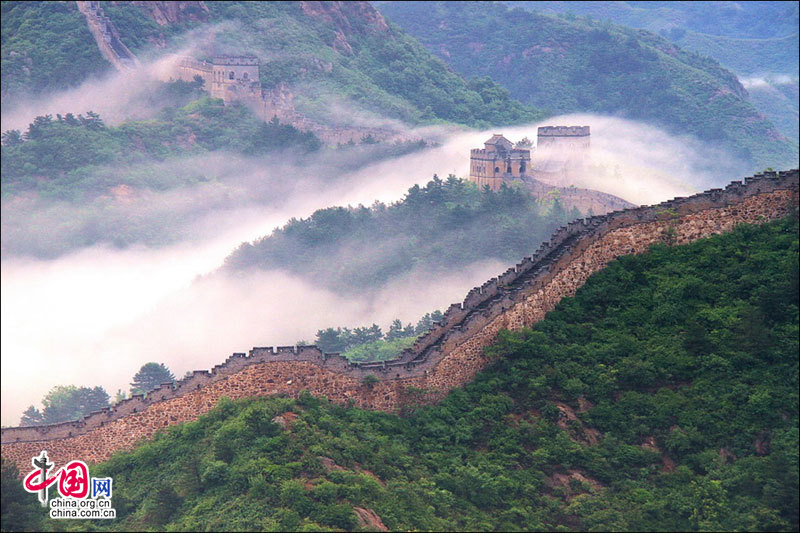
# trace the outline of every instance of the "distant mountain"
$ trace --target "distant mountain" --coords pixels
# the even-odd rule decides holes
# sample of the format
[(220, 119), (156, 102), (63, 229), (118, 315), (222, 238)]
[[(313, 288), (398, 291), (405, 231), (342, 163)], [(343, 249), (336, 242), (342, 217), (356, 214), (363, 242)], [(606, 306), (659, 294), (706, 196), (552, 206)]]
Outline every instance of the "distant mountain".
[(775, 125), (789, 139), (798, 139), (798, 74), (800, 67), (798, 3), (781, 1), (740, 2), (720, 1), (688, 2), (590, 1), (518, 1), (509, 5), (549, 14), (560, 14), (568, 18), (580, 15), (655, 32), (685, 49), (716, 59), (722, 65), (737, 73), (749, 94), (749, 101)]
[(388, 2), (377, 4), (389, 20), (401, 26), (466, 77), (489, 76), (509, 90), (512, 96), (523, 102), (555, 113), (592, 112), (619, 115), (652, 123), (675, 133), (693, 135), (707, 142), (723, 145), (758, 168), (796, 165), (798, 150), (797, 143), (787, 139), (747, 101), (747, 92), (733, 73), (721, 67), (716, 61), (682, 49), (664, 38), (649, 32), (576, 17), (560, 17), (508, 7), (502, 3), (448, 2)]
[(724, 66), (742, 75), (778, 73), (798, 76), (798, 42), (799, 6), (797, 2), (775, 1), (743, 2), (721, 1), (514, 1), (511, 5), (543, 13), (588, 16), (635, 28), (640, 28), (655, 32), (686, 49), (714, 58)]
[[(285, 83), (294, 94), (295, 102), (302, 113), (325, 119), (336, 113), (352, 114), (354, 110), (338, 109), (353, 104), (360, 110), (413, 123), (447, 121), (479, 127), (526, 122), (541, 118), (541, 113), (509, 97), (507, 91), (486, 79), (467, 82), (399, 28), (388, 26), (381, 15), (367, 2), (324, 3), (304, 2), (102, 2), (102, 10), (117, 30), (120, 41), (135, 53), (147, 58), (192, 44), (195, 54), (203, 59), (222, 54), (247, 54), (259, 57), (262, 83), (267, 89)], [(3, 2), (2, 46), (4, 106), (18, 97), (77, 85), (84, 78), (109, 68), (108, 62), (102, 59), (84, 18), (72, 2), (35, 3)]]

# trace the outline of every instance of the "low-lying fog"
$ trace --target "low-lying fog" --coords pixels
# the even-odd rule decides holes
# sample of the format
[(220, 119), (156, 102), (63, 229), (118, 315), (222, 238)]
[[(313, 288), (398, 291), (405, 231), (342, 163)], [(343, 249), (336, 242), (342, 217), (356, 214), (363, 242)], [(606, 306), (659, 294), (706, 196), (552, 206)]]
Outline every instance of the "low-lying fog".
[[(41, 398), (53, 385), (103, 386), (112, 397), (118, 388), (126, 392), (133, 376), (146, 361), (164, 362), (178, 378), (189, 370), (209, 368), (234, 352), (244, 352), (255, 346), (292, 344), (299, 340), (313, 341), (317, 329), (332, 326), (360, 326), (376, 322), (386, 329), (393, 318), (413, 323), (423, 314), (461, 300), (468, 290), (508, 267), (495, 261), (483, 261), (447, 276), (429, 276), (421, 269), (393, 281), (379, 291), (346, 298), (280, 271), (257, 272), (231, 278), (218, 275), (198, 278), (215, 270), (237, 245), (268, 233), (292, 217), (307, 217), (316, 209), (334, 205), (370, 205), (376, 200), (391, 202), (402, 198), (409, 186), (426, 183), (433, 174), (467, 176), (470, 148), (478, 147), (495, 132), (515, 142), (526, 136), (535, 141), (537, 124), (477, 132), (438, 132), (441, 146), (378, 162), (333, 178), (320, 169), (312, 180), (306, 167), (272, 169), (234, 155), (223, 156), (234, 174), (241, 167), (240, 187), (294, 180), (299, 184), (281, 189), (281, 195), (270, 199), (268, 208), (243, 196), (240, 206), (215, 209), (214, 195), (186, 189), (179, 199), (155, 194), (146, 203), (147, 217), (159, 217), (158, 204), (166, 210), (181, 203), (194, 204), (187, 236), (175, 244), (158, 247), (133, 246), (123, 249), (101, 246), (85, 248), (48, 260), (10, 254), (2, 260), (2, 374), (2, 424), (16, 426), (23, 410), (31, 403), (39, 407)], [(546, 125), (590, 125), (594, 173), (574, 182), (576, 186), (598, 189), (642, 205), (691, 194), (745, 176), (745, 166), (720, 151), (688, 138), (675, 137), (649, 126), (615, 118), (572, 114), (547, 120)], [(41, 217), (38, 228), (25, 231), (48, 231), (46, 205), (28, 216)], [(18, 228), (4, 227), (25, 221), (3, 210), (4, 235)], [(62, 221), (72, 216), (74, 206), (59, 204), (56, 217)], [(324, 160), (308, 163), (324, 170)], [(204, 165), (203, 158), (185, 164)]]

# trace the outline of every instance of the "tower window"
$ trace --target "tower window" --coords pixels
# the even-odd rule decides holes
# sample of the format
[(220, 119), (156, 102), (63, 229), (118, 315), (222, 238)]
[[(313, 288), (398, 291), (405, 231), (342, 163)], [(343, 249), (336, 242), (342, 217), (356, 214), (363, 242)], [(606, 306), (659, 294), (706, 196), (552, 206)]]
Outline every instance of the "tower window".
[(229, 78), (230, 80), (234, 80), (235, 78), (235, 73), (232, 71), (230, 71), (229, 74)]
[(526, 165), (524, 161), (520, 163), (520, 174), (525, 174), (526, 170)]
[(499, 173), (500, 171), (499, 167), (495, 167), (494, 170), (495, 173)]
[(249, 75), (246, 71), (242, 76), (243, 80), (247, 80), (249, 79)]

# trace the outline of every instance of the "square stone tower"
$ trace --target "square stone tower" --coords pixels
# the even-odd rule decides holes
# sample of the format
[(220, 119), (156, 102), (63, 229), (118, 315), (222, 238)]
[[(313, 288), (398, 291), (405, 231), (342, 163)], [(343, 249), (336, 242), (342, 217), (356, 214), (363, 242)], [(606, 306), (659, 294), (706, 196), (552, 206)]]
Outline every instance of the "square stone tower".
[(537, 157), (533, 165), (532, 176), (551, 185), (566, 186), (573, 180), (585, 172), (590, 146), (590, 126), (544, 126), (538, 128), (537, 137)]
[(227, 102), (250, 97), (254, 86), (258, 87), (260, 93), (260, 84), (258, 59), (253, 56), (221, 56), (213, 58), (211, 83), (208, 89), (211, 97), (220, 98)]
[(528, 175), (531, 160), (530, 149), (530, 144), (526, 139), (515, 145), (501, 134), (495, 134), (484, 143), (484, 149), (471, 149), (470, 174), (468, 178), (482, 188), (485, 184), (493, 191), (499, 190), (502, 184), (515, 178), (520, 179)]

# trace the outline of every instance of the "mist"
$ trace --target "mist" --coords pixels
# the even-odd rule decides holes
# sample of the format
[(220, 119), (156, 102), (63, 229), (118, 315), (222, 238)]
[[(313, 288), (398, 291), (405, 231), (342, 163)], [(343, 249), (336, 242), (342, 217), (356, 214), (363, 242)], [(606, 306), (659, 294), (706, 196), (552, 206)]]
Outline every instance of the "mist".
[[(135, 372), (148, 361), (164, 362), (179, 378), (188, 370), (210, 368), (234, 352), (248, 351), (253, 346), (292, 344), (299, 340), (313, 341), (317, 329), (339, 326), (388, 325), (395, 318), (414, 323), (423, 314), (461, 300), (470, 289), (509, 267), (497, 261), (480, 261), (460, 271), (433, 275), (421, 268), (394, 279), (377, 290), (347, 297), (282, 271), (246, 272), (236, 276), (212, 274), (236, 246), (267, 234), (293, 217), (306, 217), (322, 207), (398, 201), (412, 184), (424, 185), (434, 175), (467, 177), (470, 148), (478, 147), (495, 132), (515, 142), (525, 136), (535, 140), (538, 125), (591, 125), (592, 174), (577, 179), (574, 185), (609, 192), (637, 204), (648, 204), (722, 185), (746, 175), (745, 166), (724, 152), (689, 137), (677, 137), (641, 123), (594, 115), (570, 115), (551, 118), (542, 123), (477, 132), (438, 128), (418, 131), (419, 136), (437, 136), (441, 145), (390, 159), (374, 160), (367, 151), (325, 151), (305, 159), (248, 158), (240, 155), (215, 153), (160, 162), (162, 172), (200, 172), (215, 179), (168, 191), (139, 191), (113, 199), (112, 206), (124, 213), (119, 222), (138, 217), (162, 226), (175, 223), (173, 241), (161, 244), (137, 243), (120, 248), (105, 243), (76, 249), (48, 259), (7, 252), (1, 261), (2, 424), (16, 425), (25, 407), (38, 404), (53, 385), (103, 386), (112, 397), (118, 388), (126, 391)], [(3, 203), (3, 235), (39, 237), (80, 216), (82, 205), (68, 202), (51, 202), (40, 198), (20, 216)]]

